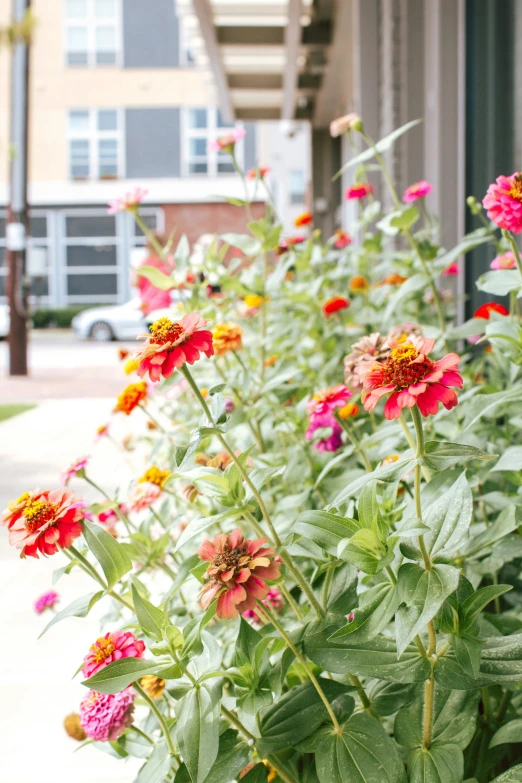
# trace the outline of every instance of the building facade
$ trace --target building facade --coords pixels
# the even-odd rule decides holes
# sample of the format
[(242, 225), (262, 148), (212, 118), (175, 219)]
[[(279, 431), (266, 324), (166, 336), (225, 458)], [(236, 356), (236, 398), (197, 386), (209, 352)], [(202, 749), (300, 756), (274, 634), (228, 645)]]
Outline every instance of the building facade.
[[(208, 151), (208, 142), (229, 130), (218, 108), (209, 104), (204, 74), (193, 66), (186, 36), (172, 0), (34, 0), (33, 9), (37, 24), (31, 49), (29, 188), (31, 235), (28, 262), (34, 305), (43, 307), (126, 301), (130, 295), (129, 264), (146, 241), (128, 214), (107, 215), (107, 202), (139, 184), (150, 192), (142, 210), (149, 226), (160, 233), (186, 233), (192, 243), (202, 234), (245, 229), (244, 211), (219, 197), (243, 197), (243, 189), (228, 155)], [(9, 118), (10, 72), (9, 53), (6, 47), (0, 51), (0, 302), (6, 295), (5, 230), (9, 167)], [(257, 164), (259, 132), (254, 123), (245, 122), (246, 137), (236, 146), (239, 165), (249, 169)], [(11, 0), (0, 0), (0, 27), (10, 20)]]

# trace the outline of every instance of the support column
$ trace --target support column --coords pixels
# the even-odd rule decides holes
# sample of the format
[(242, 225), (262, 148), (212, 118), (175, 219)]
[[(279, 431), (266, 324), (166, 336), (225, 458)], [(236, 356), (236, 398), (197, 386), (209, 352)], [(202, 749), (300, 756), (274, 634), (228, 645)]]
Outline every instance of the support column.
[(322, 231), (323, 239), (331, 236), (338, 225), (340, 220), (341, 192), (341, 180), (332, 181), (333, 177), (341, 166), (341, 144), (340, 139), (332, 139), (328, 128), (314, 128), (312, 132), (312, 170), (314, 226)]

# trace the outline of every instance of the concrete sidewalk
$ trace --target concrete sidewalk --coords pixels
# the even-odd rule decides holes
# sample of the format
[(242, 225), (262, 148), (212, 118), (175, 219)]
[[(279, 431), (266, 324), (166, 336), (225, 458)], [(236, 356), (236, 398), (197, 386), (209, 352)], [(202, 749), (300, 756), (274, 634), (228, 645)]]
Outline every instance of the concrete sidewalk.
[[(61, 553), (49, 558), (20, 560), (17, 551), (8, 545), (6, 529), (0, 527), (0, 623), (2, 641), (0, 645), (0, 722), (2, 726), (2, 750), (0, 768), (0, 783), (115, 783), (132, 783), (142, 762), (138, 760), (119, 761), (90, 747), (74, 753), (79, 745), (65, 734), (61, 724), (68, 713), (76, 711), (85, 691), (80, 678), (71, 679), (90, 645), (99, 634), (99, 619), (107, 607), (97, 607), (87, 619), (69, 618), (54, 627), (41, 639), (36, 638), (52, 616), (49, 612), (38, 617), (33, 610), (33, 601), (42, 593), (52, 588), (52, 571), (66, 563)], [(110, 492), (118, 485), (126, 486), (133, 474), (124, 458), (107, 439), (94, 443), (96, 428), (108, 420), (115, 400), (111, 398), (45, 400), (34, 409), (0, 423), (0, 509), (27, 489), (58, 487), (59, 473), (80, 455), (93, 454), (91, 477)], [(76, 570), (72, 575), (62, 577), (55, 587), (61, 598), (61, 608), (94, 589), (92, 580)], [(71, 488), (84, 497), (93, 498), (85, 481), (71, 482)], [(115, 422), (114, 429), (123, 432), (129, 423), (123, 418)]]

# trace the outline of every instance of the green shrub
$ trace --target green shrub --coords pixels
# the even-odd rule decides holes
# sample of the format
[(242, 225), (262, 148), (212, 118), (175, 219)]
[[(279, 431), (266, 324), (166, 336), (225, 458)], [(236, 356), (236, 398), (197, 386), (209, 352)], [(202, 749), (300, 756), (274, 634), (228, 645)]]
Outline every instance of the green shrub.
[(33, 327), (37, 329), (54, 327), (61, 328), (70, 328), (72, 320), (76, 315), (84, 310), (89, 309), (93, 305), (79, 305), (60, 308), (50, 309), (40, 309), (33, 312), (32, 317)]

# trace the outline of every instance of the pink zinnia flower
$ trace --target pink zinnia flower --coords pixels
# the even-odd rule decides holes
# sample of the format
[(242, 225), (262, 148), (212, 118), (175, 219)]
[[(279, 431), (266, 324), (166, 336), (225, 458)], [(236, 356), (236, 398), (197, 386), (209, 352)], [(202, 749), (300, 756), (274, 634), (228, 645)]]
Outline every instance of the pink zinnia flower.
[(342, 445), (342, 427), (333, 415), (333, 413), (329, 411), (323, 414), (315, 414), (310, 417), (310, 424), (305, 434), (306, 440), (311, 440), (318, 429), (330, 429), (330, 434), (322, 438), (311, 446), (321, 455), (324, 451), (332, 452), (337, 451)]
[(143, 641), (137, 639), (132, 632), (119, 630), (106, 633), (105, 636), (99, 637), (91, 646), (88, 653), (84, 658), (84, 664), (82, 668), (82, 672), (85, 677), (89, 678), (114, 661), (124, 658), (143, 658), (143, 654), (145, 649), (145, 645)]
[(270, 589), (264, 580), (277, 580), (280, 575), (280, 564), (272, 560), (276, 554), (271, 548), (262, 548), (267, 541), (265, 537), (254, 540), (245, 540), (241, 530), (237, 529), (229, 534), (219, 534), (211, 541), (204, 541), (198, 551), (199, 558), (210, 563), (205, 575), (208, 580), (201, 590), (201, 605), (205, 610), (217, 598), (217, 616), (222, 619), (231, 619), (249, 609), (254, 609), (257, 601), (265, 599)]
[(173, 374), (176, 368), (181, 368), (185, 363), (192, 364), (199, 359), (202, 352), (209, 358), (213, 355), (212, 333), (204, 328), (207, 322), (196, 312), (183, 316), (179, 322), (174, 322), (167, 318), (161, 318), (154, 322), (150, 327), (151, 334), (147, 335), (143, 346), (136, 356), (139, 362), (137, 373), (141, 378), (148, 373), (151, 381), (159, 381), (161, 377), (168, 378)]
[(422, 180), (409, 186), (405, 191), (403, 195), (403, 203), (412, 203), (428, 195), (432, 190), (432, 185), (424, 180)]
[(328, 412), (332, 412), (337, 408), (345, 405), (349, 398), (353, 396), (352, 391), (342, 384), (328, 387), (315, 394), (307, 404), (306, 409), (309, 416), (314, 415), (322, 415)]
[(246, 172), (246, 178), (250, 180), (256, 180), (257, 178), (264, 179), (271, 169), (267, 166), (259, 166), (258, 168), (254, 168), (250, 169)]
[(98, 523), (103, 524), (111, 525), (117, 522), (119, 518), (115, 510), (113, 509), (109, 509), (98, 514)]
[(81, 521), (84, 517), (84, 502), (73, 493), (64, 489), (42, 491), (36, 490), (30, 493), (25, 493), (15, 501), (10, 502), (2, 515), (2, 520), (9, 528), (9, 543), (22, 551), (20, 557), (30, 556), (38, 558), (40, 553), (46, 556), (56, 553), (59, 547), (68, 549), (74, 540), (82, 533)]
[(234, 149), (236, 143), (242, 139), (246, 134), (245, 128), (239, 127), (235, 127), (231, 132), (215, 140), (210, 141), (208, 145), (209, 151), (223, 151), (231, 153)]
[(352, 112), (341, 117), (337, 118), (330, 123), (330, 135), (335, 138), (345, 133), (350, 130), (362, 131), (363, 127), (362, 120), (358, 114)]
[(104, 742), (116, 740), (133, 722), (134, 701), (135, 695), (131, 687), (115, 694), (105, 694), (91, 689), (81, 702), (79, 710), (81, 725), (85, 733), (91, 740)]
[(411, 337), (404, 341), (390, 340), (391, 352), (383, 362), (367, 361), (358, 366), (358, 372), (363, 380), (362, 399), (366, 410), (373, 410), (381, 397), (390, 394), (384, 408), (385, 418), (390, 419), (399, 418), (403, 408), (417, 405), (423, 417), (437, 413), (440, 401), (448, 410), (457, 405), (458, 401), (455, 391), (448, 387), (462, 388), (463, 381), (458, 369), (460, 358), (456, 353), (447, 354), (440, 360), (435, 362), (429, 359), (428, 355), (434, 346), (436, 340), (419, 337)]
[(345, 192), (345, 198), (348, 200), (358, 200), (363, 199), (374, 192), (373, 186), (369, 183), (358, 183), (347, 188)]
[(83, 477), (90, 458), (89, 455), (78, 459), (73, 463), (61, 474), (60, 478), (60, 482), (62, 486), (67, 486), (70, 480), (77, 475), (81, 473), (80, 477)]
[(340, 229), (335, 232), (333, 239), (333, 244), (335, 248), (339, 249), (343, 249), (351, 244), (352, 240), (349, 233)]
[[(271, 587), (268, 592), (266, 598), (263, 599), (261, 603), (268, 608), (273, 608), (278, 612), (284, 604), (283, 596), (277, 587)], [(242, 613), (245, 619), (249, 619), (258, 624), (262, 624), (263, 622), (255, 609), (249, 609)]]
[(48, 591), (42, 595), (35, 601), (34, 605), (34, 609), (37, 614), (41, 614), (47, 609), (52, 608), (59, 600), (59, 594), (54, 591)]
[(457, 276), (459, 273), (459, 267), (458, 263), (453, 263), (447, 267), (441, 272), (442, 276)]
[(149, 482), (138, 482), (130, 490), (126, 501), (121, 508), (126, 513), (138, 513), (147, 509), (161, 496), (161, 488), (154, 484)]
[(130, 191), (122, 198), (111, 200), (107, 212), (110, 216), (125, 211), (133, 213), (137, 212), (140, 205), (148, 192), (146, 189), (140, 187), (136, 187), (131, 191)]
[(497, 178), (495, 183), (490, 185), (482, 203), (487, 212), (489, 218), (500, 228), (510, 231), (515, 234), (522, 232), (522, 174), (517, 172), (509, 177), (502, 175)]
[(490, 268), (493, 270), (516, 269), (516, 262), (514, 254), (512, 251), (507, 251), (506, 253), (496, 256), (490, 264)]

